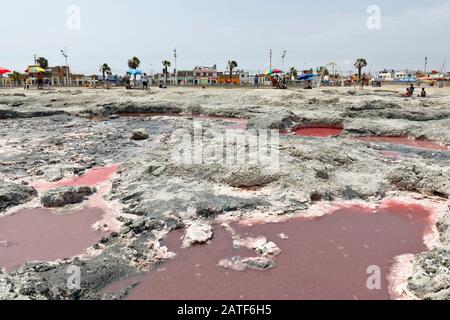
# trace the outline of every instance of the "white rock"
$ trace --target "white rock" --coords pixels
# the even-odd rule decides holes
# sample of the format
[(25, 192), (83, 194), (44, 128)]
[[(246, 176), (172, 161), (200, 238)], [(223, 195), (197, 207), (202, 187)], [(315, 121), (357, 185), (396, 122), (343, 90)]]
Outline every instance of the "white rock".
[(201, 244), (205, 243), (211, 239), (213, 235), (213, 230), (211, 226), (207, 224), (196, 223), (188, 227), (184, 236), (183, 241), (182, 247), (185, 248), (192, 246), (194, 244)]

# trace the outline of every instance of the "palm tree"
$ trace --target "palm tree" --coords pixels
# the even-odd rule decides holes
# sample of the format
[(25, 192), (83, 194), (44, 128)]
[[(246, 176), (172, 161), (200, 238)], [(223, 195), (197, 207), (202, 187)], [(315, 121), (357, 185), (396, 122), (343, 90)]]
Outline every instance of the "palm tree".
[(295, 67), (291, 67), (290, 70), (290, 79), (292, 82), (292, 79), (297, 79), (298, 73), (298, 72)]
[(329, 68), (324, 67), (326, 66), (322, 66), (317, 69), (317, 73), (322, 76), (322, 73), (324, 76), (328, 76), (330, 73), (328, 69)]
[(357, 59), (354, 65), (358, 70), (358, 80), (361, 80), (362, 70), (362, 69), (368, 65), (367, 60), (363, 58), (358, 58), (360, 59)]
[(165, 61), (162, 61), (162, 64), (164, 68), (163, 71), (165, 78), (165, 86), (167, 86), (168, 73), (168, 69), (171, 65), (171, 62), (167, 60), (163, 60)]
[(38, 57), (40, 58), (36, 59), (36, 62), (39, 67), (43, 69), (47, 69), (49, 67), (49, 63), (47, 59), (43, 57)]
[(107, 86), (109, 88), (108, 84), (107, 83), (107, 76), (108, 76), (113, 73), (111, 73), (111, 69), (107, 63), (105, 63), (101, 66), (101, 70), (100, 70), (102, 73), (104, 86)]
[(233, 69), (237, 68), (238, 67), (238, 63), (236, 61), (232, 60), (231, 60), (229, 61), (228, 62), (228, 67), (230, 74), (230, 76), (229, 81), (231, 85), (232, 82), (232, 75)]
[[(136, 57), (134, 57), (128, 60), (128, 67), (133, 70), (136, 70), (139, 66), (141, 63), (140, 59)], [(136, 82), (136, 72), (134, 75), (134, 82)]]
[(101, 67), (102, 77), (103, 75), (103, 81), (106, 82), (106, 75), (112, 74), (111, 73), (111, 69), (107, 63), (104, 63)]

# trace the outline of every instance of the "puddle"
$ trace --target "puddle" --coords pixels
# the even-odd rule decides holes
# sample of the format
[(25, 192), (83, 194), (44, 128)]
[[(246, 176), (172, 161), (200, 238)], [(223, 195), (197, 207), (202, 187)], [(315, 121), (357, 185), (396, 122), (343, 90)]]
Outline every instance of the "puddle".
[(439, 143), (430, 140), (422, 139), (416, 139), (405, 137), (400, 137), (378, 136), (369, 136), (365, 137), (360, 137), (356, 139), (367, 142), (377, 142), (396, 145), (400, 145), (409, 147), (417, 149), (439, 151), (448, 151), (449, 149), (448, 147)]
[(95, 222), (101, 219), (104, 213), (103, 209), (93, 208), (71, 211), (63, 214), (59, 214), (49, 209), (27, 209), (21, 210), (11, 215), (0, 218), (0, 267), (10, 270), (19, 265), (36, 260), (43, 261), (51, 261), (80, 254), (87, 248), (99, 241), (106, 233), (98, 231), (94, 231), (91, 227)]
[(63, 258), (83, 254), (87, 248), (98, 242), (102, 238), (120, 227), (114, 217), (117, 210), (110, 207), (103, 197), (111, 187), (111, 179), (118, 169), (118, 165), (94, 168), (86, 171), (83, 175), (51, 183), (47, 182), (39, 182), (32, 185), (41, 193), (54, 188), (68, 186), (98, 186), (98, 191), (85, 202), (83, 208), (60, 210), (37, 208), (23, 209), (9, 215), (0, 217), (0, 266), (10, 270), (27, 262), (36, 261), (52, 261)]
[(343, 132), (343, 128), (333, 127), (302, 127), (304, 128), (299, 128), (295, 130), (294, 129), (294, 134), (298, 136), (311, 137), (320, 137), (325, 138), (339, 135)]
[(109, 166), (93, 168), (88, 170), (82, 175), (50, 183), (46, 182), (39, 182), (32, 185), (40, 192), (44, 192), (55, 188), (73, 186), (71, 187), (80, 186), (96, 186), (104, 183), (110, 180), (111, 177), (116, 173), (118, 169), (118, 165), (114, 164)]
[[(220, 260), (238, 255), (244, 257), (255, 256), (254, 252), (247, 249), (234, 250), (230, 233), (217, 225), (211, 244), (181, 250), (180, 232), (170, 233), (163, 244), (178, 255), (174, 259), (163, 264), (160, 270), (147, 273), (138, 286), (133, 289), (127, 299), (146, 299), (150, 300), (171, 299), (243, 299), (247, 300), (308, 299), (342, 299), (349, 300), (358, 299), (381, 300), (390, 299), (388, 277), (395, 257), (407, 254), (416, 254), (427, 250), (423, 240), (424, 234), (430, 232), (430, 211), (418, 205), (408, 205), (392, 202), (377, 211), (363, 207), (342, 208), (329, 215), (312, 219), (293, 219), (283, 223), (257, 224), (251, 226), (231, 225), (243, 237), (264, 236), (278, 245), (284, 252), (275, 258), (278, 267), (265, 271), (246, 270), (238, 272), (216, 266)], [(378, 266), (381, 270), (381, 290), (369, 290), (366, 285), (370, 275), (366, 272), (370, 266)]]

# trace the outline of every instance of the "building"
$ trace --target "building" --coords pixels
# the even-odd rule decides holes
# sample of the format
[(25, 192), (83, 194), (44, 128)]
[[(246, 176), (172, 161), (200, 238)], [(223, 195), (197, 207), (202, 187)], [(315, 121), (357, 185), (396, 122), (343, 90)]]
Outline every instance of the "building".
[(186, 70), (181, 70), (177, 72), (177, 79), (178, 85), (193, 85), (194, 83), (194, 71)]
[(210, 67), (200, 66), (198, 66), (194, 68), (193, 73), (193, 84), (196, 85), (209, 85), (218, 83), (219, 76), (223, 75), (223, 73), (222, 72), (218, 72), (216, 66)]
[(379, 73), (379, 77), (378, 78), (385, 82), (393, 82), (395, 77), (395, 71), (393, 70), (387, 70), (385, 69)]
[(417, 80), (416, 75), (416, 71), (406, 70), (402, 71), (399, 71), (395, 72), (394, 77), (394, 82), (414, 82)]
[[(234, 84), (252, 84), (252, 78), (249, 73), (242, 70), (236, 69), (238, 70), (233, 70), (233, 73), (231, 79), (231, 83)], [(230, 82), (230, 73), (229, 71), (225, 71), (222, 75), (219, 75), (218, 82), (220, 84), (229, 84)]]

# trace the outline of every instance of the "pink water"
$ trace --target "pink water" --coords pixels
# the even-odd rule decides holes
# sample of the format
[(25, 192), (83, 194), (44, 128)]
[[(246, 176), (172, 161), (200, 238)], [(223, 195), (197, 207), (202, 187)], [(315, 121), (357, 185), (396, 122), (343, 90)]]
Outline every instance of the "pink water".
[(48, 190), (60, 187), (77, 186), (95, 186), (106, 182), (110, 180), (112, 176), (116, 173), (118, 169), (118, 165), (114, 164), (109, 166), (101, 167), (94, 168), (86, 171), (86, 173), (80, 176), (72, 178), (62, 180), (55, 182), (49, 183), (47, 182), (37, 183), (33, 185), (39, 192), (44, 192)]
[(325, 138), (339, 135), (343, 132), (343, 128), (331, 127), (305, 127), (303, 128), (299, 128), (294, 131), (296, 136), (313, 137), (320, 137)]
[(366, 137), (361, 137), (357, 139), (359, 140), (369, 142), (378, 142), (394, 144), (407, 146), (415, 148), (427, 150), (444, 151), (448, 151), (449, 149), (448, 147), (439, 143), (424, 139), (416, 139), (405, 137), (378, 136), (368, 136)]
[(100, 219), (104, 213), (102, 209), (90, 208), (60, 214), (48, 209), (27, 209), (19, 211), (11, 216), (0, 217), (0, 266), (10, 271), (15, 267), (25, 263), (37, 260), (42, 261), (53, 261), (62, 258), (69, 257), (83, 253), (85, 249), (99, 241), (106, 233), (95, 231), (90, 227)]
[[(242, 237), (262, 235), (275, 242), (284, 252), (276, 258), (277, 267), (267, 271), (234, 271), (216, 266), (221, 259), (238, 255), (242, 257), (253, 256), (253, 252), (233, 249), (230, 234), (217, 225), (212, 244), (180, 250), (180, 232), (174, 232), (167, 237), (165, 244), (178, 255), (175, 259), (164, 264), (159, 271), (153, 271), (140, 278), (141, 282), (129, 295), (127, 299), (146, 299), (150, 300), (169, 299), (259, 299), (267, 300), (288, 299), (368, 299), (373, 300), (390, 299), (387, 278), (394, 257), (409, 253), (415, 254), (428, 250), (423, 242), (423, 234), (429, 231), (430, 211), (418, 205), (407, 205), (391, 202), (386, 208), (375, 211), (371, 209), (358, 207), (343, 208), (332, 214), (311, 220), (302, 220), (296, 219), (276, 224), (258, 224), (251, 227), (233, 226)], [(382, 290), (371, 290), (367, 289), (368, 266), (378, 265), (382, 271)], [(290, 238), (283, 241), (279, 236), (281, 232)]]

